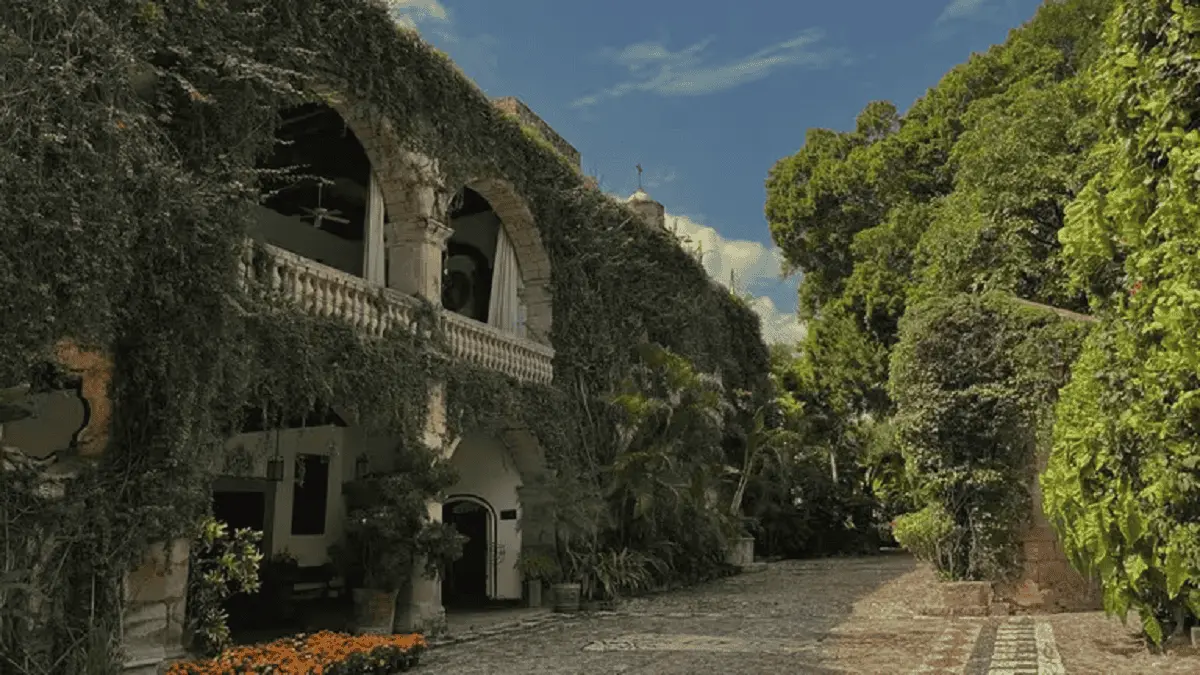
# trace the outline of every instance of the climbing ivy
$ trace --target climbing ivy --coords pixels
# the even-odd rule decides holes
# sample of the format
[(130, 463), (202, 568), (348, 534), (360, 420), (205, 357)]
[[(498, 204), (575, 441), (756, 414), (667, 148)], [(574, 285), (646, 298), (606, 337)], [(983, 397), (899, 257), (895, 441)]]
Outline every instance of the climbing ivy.
[(1189, 64), (1200, 51), (1200, 8), (1194, 2), (1151, 0), (1119, 3), (1106, 26), (1107, 53), (1091, 75), (1090, 92), (1107, 125), (1091, 160), (1103, 167), (1067, 211), (1067, 223), (1060, 236), (1074, 285), (1087, 293), (1105, 321), (1090, 338), (1061, 401), (1053, 454), (1043, 480), (1046, 506), (1075, 565), (1101, 580), (1105, 610), (1125, 617), (1129, 609), (1139, 612), (1145, 634), (1154, 644), (1196, 622), (1200, 609), (1200, 449), (1197, 439), (1200, 384), (1200, 312), (1200, 238), (1196, 226), (1200, 205), (1196, 195), (1200, 164), (1199, 106), (1193, 94), (1200, 76)]
[[(494, 425), (500, 413), (529, 422), (552, 463), (568, 461), (585, 429), (612, 430), (583, 422), (590, 401), (604, 398), (636, 363), (636, 344), (658, 342), (737, 389), (764, 392), (769, 362), (755, 315), (709, 279), (701, 266), (667, 234), (642, 227), (629, 210), (588, 185), (580, 171), (500, 111), (445, 56), (390, 21), (382, 3), (365, 0), (12, 0), (0, 7), (0, 266), (0, 384), (23, 382), (58, 339), (69, 338), (112, 355), (114, 415), (108, 447), (97, 465), (83, 467), (62, 501), (35, 500), (36, 474), (0, 472), (4, 521), (14, 527), (0, 593), (38, 593), (53, 615), (44, 625), (5, 621), (0, 626), (0, 662), (6, 672), (107, 672), (117, 661), (122, 576), (150, 542), (186, 535), (208, 507), (208, 482), (248, 404), (268, 411), (269, 427), (325, 404), (402, 438), (399, 451), (416, 447), (425, 424), (425, 396), (434, 381), (447, 382), (451, 424), (459, 431)], [(529, 386), (447, 359), (432, 307), (418, 330), (370, 340), (334, 320), (305, 316), (258, 288), (239, 286), (239, 256), (259, 193), (256, 160), (270, 150), (280, 109), (314, 97), (318, 85), (332, 85), (347, 99), (374, 105), (408, 147), (439, 160), (451, 186), (479, 176), (502, 176), (527, 200), (553, 268), (555, 384)], [(47, 553), (24, 545), (54, 541)], [(42, 511), (25, 515), (32, 499)]]

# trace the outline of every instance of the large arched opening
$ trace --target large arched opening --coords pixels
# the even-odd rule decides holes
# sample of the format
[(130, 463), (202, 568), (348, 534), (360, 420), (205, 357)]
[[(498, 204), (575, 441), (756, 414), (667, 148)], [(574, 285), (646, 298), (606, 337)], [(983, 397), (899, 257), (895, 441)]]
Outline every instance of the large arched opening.
[(388, 285), (387, 222), (415, 208), (405, 178), (414, 168), (410, 154), (404, 150), (387, 119), (369, 105), (348, 102), (330, 88), (320, 88), (318, 99), (281, 110), (273, 147), (259, 159), (261, 194), (251, 234), (257, 239), (381, 286)]
[(548, 344), (552, 322), (552, 311), (549, 292), (550, 264), (531, 212), (510, 184), (495, 178), (469, 182), (455, 194), (448, 210), (448, 224), (452, 230), (443, 259), (442, 304), (444, 308), (506, 332)]

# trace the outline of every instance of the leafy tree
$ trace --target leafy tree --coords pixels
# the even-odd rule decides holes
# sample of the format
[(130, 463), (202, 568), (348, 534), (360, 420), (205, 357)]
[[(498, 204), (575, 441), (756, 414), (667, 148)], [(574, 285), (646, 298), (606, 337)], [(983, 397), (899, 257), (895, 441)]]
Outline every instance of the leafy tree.
[[(1051, 312), (1018, 307), (1003, 295), (961, 295), (931, 300), (911, 308), (902, 322), (901, 339), (891, 362), (891, 390), (896, 403), (896, 437), (915, 488), (916, 503), (934, 507), (949, 517), (951, 526), (940, 538), (936, 563), (939, 571), (951, 579), (1000, 579), (1015, 569), (1017, 529), (1027, 521), (1029, 499), (1027, 478), (1055, 395), (1078, 348), (1080, 324), (1065, 322)], [(941, 528), (941, 519), (929, 518), (927, 525)], [(897, 537), (904, 543), (898, 523)]]

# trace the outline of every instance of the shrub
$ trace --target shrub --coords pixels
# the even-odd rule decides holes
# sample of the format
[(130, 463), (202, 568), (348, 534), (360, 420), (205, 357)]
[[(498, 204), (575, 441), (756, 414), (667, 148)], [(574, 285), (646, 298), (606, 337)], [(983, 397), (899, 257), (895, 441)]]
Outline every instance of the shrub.
[(214, 654), (225, 648), (230, 642), (228, 619), (223, 603), (234, 592), (255, 592), (260, 588), (259, 569), (262, 555), (258, 548), (263, 533), (254, 530), (240, 529), (230, 532), (226, 524), (211, 517), (202, 522), (198, 536), (193, 540), (191, 564), (189, 569), (188, 624), (201, 653)]
[(955, 523), (945, 508), (939, 503), (931, 503), (918, 511), (898, 516), (893, 522), (893, 534), (899, 544), (919, 559), (933, 563), (940, 569), (945, 566), (940, 562), (944, 555), (952, 554), (951, 540), (955, 530)]
[(309, 635), (301, 635), (268, 643), (229, 649), (210, 660), (172, 663), (166, 675), (218, 675), (238, 674), (307, 675), (314, 673), (325, 675), (389, 675), (408, 670), (418, 664), (420, 655), (428, 645), (420, 634), (396, 635), (368, 635), (356, 636), (323, 631)]

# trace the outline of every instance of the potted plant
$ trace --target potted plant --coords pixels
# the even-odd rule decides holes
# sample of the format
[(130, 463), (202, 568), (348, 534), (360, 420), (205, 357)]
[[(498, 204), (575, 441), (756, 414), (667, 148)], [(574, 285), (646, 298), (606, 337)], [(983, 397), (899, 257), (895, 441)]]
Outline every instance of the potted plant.
[(454, 532), (452, 527), (430, 521), (426, 502), (440, 490), (446, 479), (438, 466), (413, 457), (412, 467), (400, 466), (395, 473), (372, 474), (345, 484), (343, 490), (346, 506), (345, 540), (341, 545), (330, 548), (331, 557), (341, 572), (353, 601), (353, 629), (360, 633), (393, 633), (397, 593), (411, 581), (417, 561), (424, 561), (425, 573), (436, 573), (437, 569), (461, 555), (462, 537)]
[(546, 551), (521, 551), (516, 566), (526, 585), (527, 604), (531, 607), (541, 607), (543, 586), (548, 583), (552, 584), (561, 578), (562, 571), (556, 559)]
[(285, 549), (271, 557), (262, 568), (262, 593), (269, 606), (275, 613), (277, 618), (283, 621), (291, 621), (295, 615), (294, 588), (300, 577), (300, 567), (296, 558)]
[(365, 477), (345, 484), (343, 492), (346, 504), (345, 541), (341, 544), (330, 548), (331, 559), (340, 570), (351, 593), (353, 604), (353, 629), (359, 633), (388, 634), (392, 632), (397, 593), (410, 576), (414, 558), (414, 540), (419, 530), (421, 514), (413, 514), (412, 497), (406, 480), (399, 476), (379, 475)]

